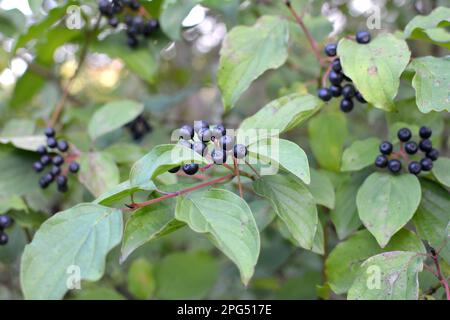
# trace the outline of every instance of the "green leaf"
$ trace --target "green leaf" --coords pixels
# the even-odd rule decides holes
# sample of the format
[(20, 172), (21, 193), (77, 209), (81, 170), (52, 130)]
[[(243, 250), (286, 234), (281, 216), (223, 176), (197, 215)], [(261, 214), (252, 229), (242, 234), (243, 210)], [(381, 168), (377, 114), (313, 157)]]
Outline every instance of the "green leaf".
[(336, 188), (336, 200), (335, 209), (330, 212), (330, 217), (335, 227), (339, 239), (344, 239), (359, 228), (361, 224), (356, 205), (356, 197), (359, 187), (367, 176), (364, 174), (357, 174), (352, 176), (349, 180), (343, 182)]
[(120, 181), (119, 169), (111, 157), (104, 153), (98, 152), (90, 152), (88, 153), (83, 153), (80, 157), (80, 171), (78, 175), (79, 180), (94, 196), (98, 197), (107, 191), (115, 187)]
[(450, 72), (446, 72), (443, 70), (450, 70), (450, 57), (446, 57), (438, 58), (429, 56), (427, 57), (417, 58), (412, 61), (411, 66), (416, 72), (414, 78), (413, 76), (412, 84), (416, 91), (416, 100), (419, 110), (424, 113), (427, 113), (431, 111), (446, 111), (450, 112), (450, 107), (449, 90), (446, 84), (450, 83)]
[(144, 184), (170, 169), (183, 164), (193, 162), (201, 164), (208, 164), (207, 160), (200, 155), (187, 148), (180, 145), (172, 144), (165, 144), (163, 145), (159, 145), (153, 148), (150, 152), (135, 163), (132, 168), (130, 174), (130, 180), (131, 186), (138, 186)]
[(129, 269), (128, 274), (128, 291), (132, 294), (139, 299), (148, 299), (153, 296), (156, 288), (156, 281), (154, 273), (154, 269), (153, 265), (144, 258), (140, 258), (133, 261)]
[(327, 174), (322, 171), (311, 169), (311, 183), (308, 187), (315, 200), (317, 204), (322, 205), (330, 209), (334, 209), (335, 203), (335, 194), (334, 187), (332, 183)]
[(212, 256), (205, 252), (188, 252), (186, 253), (177, 253), (171, 254), (164, 258), (161, 263), (157, 265), (156, 272), (157, 289), (156, 296), (160, 299), (204, 299), (218, 279), (219, 273), (219, 266), (217, 262)]
[(306, 153), (296, 144), (288, 140), (274, 138), (270, 139), (262, 139), (248, 147), (249, 156), (271, 166), (267, 169), (269, 174), (275, 174), (278, 170), (279, 165), (285, 170), (295, 175), (307, 184), (310, 184), (310, 174), (308, 160)]
[(85, 203), (58, 213), (47, 220), (35, 234), (32, 242), (26, 246), (22, 257), (20, 274), (22, 290), (26, 299), (61, 299), (68, 289), (67, 283), (75, 269), (70, 269), (79, 267), (80, 275), (82, 280), (96, 281), (103, 275), (105, 267), (105, 259), (108, 252), (119, 243), (122, 236), (122, 214), (120, 210), (110, 208), (94, 204)]
[(309, 191), (296, 177), (289, 175), (274, 175), (270, 176), (264, 176), (253, 182), (253, 187), (256, 193), (268, 199), (278, 215), (285, 224), (296, 243), (306, 249), (311, 250), (313, 245), (318, 226), (318, 215), (315, 200)]
[(423, 268), (423, 257), (414, 252), (393, 251), (379, 254), (370, 258), (363, 263), (356, 279), (349, 291), (347, 298), (350, 300), (417, 300), (419, 291), (418, 274)]
[(450, 193), (436, 183), (424, 180), (421, 182), (422, 188), (422, 200), (418, 209), (412, 220), (419, 236), (428, 241), (430, 245), (437, 249), (442, 248), (440, 254), (450, 265), (450, 243), (448, 239), (448, 226), (450, 219)]
[(192, 230), (201, 233), (206, 233), (217, 247), (236, 264), (241, 274), (242, 283), (247, 284), (254, 272), (260, 249), (260, 241), (259, 232), (251, 210), (244, 200), (230, 191), (219, 189), (211, 189), (206, 191), (192, 193), (178, 198), (175, 213), (176, 219), (187, 223)]
[(175, 41), (181, 40), (181, 36), (182, 22), (192, 9), (193, 7), (203, 1), (201, 0), (165, 0), (162, 6), (162, 9), (159, 21), (161, 25), (161, 28), (168, 37)]
[(39, 40), (35, 47), (36, 51), (36, 54), (39, 58), (40, 63), (47, 65), (51, 65), (54, 61), (54, 54), (56, 49), (69, 42), (82, 36), (81, 29), (69, 29), (64, 25), (50, 28), (44, 35), (39, 36)]
[(450, 33), (444, 28), (450, 26), (450, 8), (444, 7), (438, 7), (432, 11), (428, 16), (417, 16), (409, 22), (404, 31), (404, 36), (405, 38), (426, 40), (450, 49)]
[(412, 232), (406, 229), (402, 229), (392, 237), (391, 241), (384, 249), (380, 248), (378, 244), (368, 230), (361, 230), (350, 237), (345, 241), (338, 244), (330, 253), (326, 261), (325, 268), (326, 275), (331, 288), (335, 293), (340, 294), (347, 292), (359, 273), (360, 268), (363, 261), (374, 255), (384, 252), (399, 250), (416, 252), (421, 253), (426, 253), (425, 247), (418, 237)]
[(103, 205), (108, 206), (126, 197), (130, 196), (134, 193), (140, 191), (151, 191), (156, 189), (156, 187), (152, 181), (148, 181), (148, 182), (137, 187), (131, 187), (129, 179), (110, 189), (98, 197), (94, 202)]
[(323, 113), (313, 118), (309, 123), (308, 129), (309, 133), (310, 143), (313, 153), (322, 168), (338, 172), (341, 166), (340, 164), (342, 156), (342, 151), (344, 143), (348, 135), (347, 122), (346, 117), (341, 113), (332, 112), (334, 113)]
[(405, 41), (398, 38), (391, 34), (386, 33), (379, 36), (373, 40), (368, 44), (362, 45), (348, 39), (342, 39), (338, 45), (338, 54), (340, 57), (344, 73), (353, 80), (355, 85), (367, 101), (378, 108), (390, 111), (394, 109), (393, 101), (397, 93), (400, 82), (400, 76), (408, 64), (411, 54)]
[(257, 20), (256, 24), (251, 27), (243, 26), (238, 26), (234, 28), (229, 32), (224, 40), (220, 54), (219, 68), (217, 77), (219, 87), (222, 93), (224, 107), (226, 111), (234, 107), (241, 94), (247, 89), (254, 80), (263, 74), (267, 70), (277, 68), (284, 64), (288, 56), (287, 51), (289, 35), (288, 24), (286, 20), (280, 17), (270, 16), (263, 16)]
[(15, 147), (19, 149), (35, 152), (39, 146), (46, 145), (46, 137), (44, 136), (19, 136), (15, 137), (0, 137), (0, 143), (5, 144), (11, 144)]
[(120, 100), (112, 102), (106, 104), (94, 113), (88, 126), (88, 131), (92, 140), (94, 140), (101, 136), (120, 128), (133, 120), (143, 112), (143, 104), (129, 100)]
[(365, 181), (358, 191), (356, 202), (360, 219), (369, 231), (374, 235), (381, 247), (385, 247), (391, 237), (407, 223), (413, 216), (420, 202), (421, 196), (421, 189), (419, 181), (416, 176), (410, 174), (394, 175), (387, 173), (379, 173), (377, 172), (370, 175)]
[(0, 194), (3, 196), (10, 196), (15, 195), (19, 196), (24, 195), (38, 189), (38, 176), (32, 173), (32, 163), (37, 160), (36, 154), (29, 152), (16, 149), (10, 146), (0, 145)]
[(433, 174), (440, 183), (445, 186), (450, 188), (450, 158), (443, 157), (439, 157), (437, 161), (434, 162), (434, 165), (432, 171)]
[(17, 80), (14, 89), (10, 102), (10, 107), (17, 108), (23, 106), (29, 102), (30, 102), (33, 97), (44, 87), (45, 83), (45, 79), (35, 73), (29, 69)]
[(175, 206), (174, 202), (166, 200), (165, 204), (157, 203), (144, 207), (133, 212), (127, 221), (125, 227), (123, 240), (121, 250), (120, 262), (123, 263), (133, 251), (146, 243), (172, 232), (184, 226), (185, 224), (174, 219), (174, 212)]
[(124, 164), (133, 163), (144, 155), (144, 149), (138, 145), (130, 143), (119, 143), (121, 142), (110, 145), (107, 149), (102, 150), (112, 156), (115, 162), (119, 164)]
[(380, 140), (377, 138), (369, 138), (367, 139), (353, 142), (351, 146), (344, 150), (343, 154), (342, 159), (341, 171), (357, 171), (362, 169), (373, 164), (376, 157), (379, 153), (379, 148)]
[(269, 130), (276, 129), (281, 133), (292, 129), (297, 126), (316, 113), (324, 103), (316, 97), (308, 94), (304, 95), (295, 93), (277, 99), (272, 101), (261, 109), (254, 115), (244, 120), (240, 125), (239, 130), (265, 129)]

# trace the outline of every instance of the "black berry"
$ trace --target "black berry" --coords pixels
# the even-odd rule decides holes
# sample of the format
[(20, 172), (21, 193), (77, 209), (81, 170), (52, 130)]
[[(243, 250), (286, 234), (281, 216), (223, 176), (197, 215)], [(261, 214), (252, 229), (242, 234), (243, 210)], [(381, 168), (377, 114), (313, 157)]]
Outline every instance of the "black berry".
[(64, 140), (59, 140), (57, 143), (57, 147), (59, 151), (64, 152), (66, 152), (69, 148), (69, 144)]
[(48, 138), (56, 136), (55, 135), (55, 130), (53, 128), (49, 127), (45, 129), (44, 133)]
[(5, 229), (12, 225), (12, 220), (10, 216), (5, 214), (1, 214), (0, 217), (0, 229)]
[(211, 153), (211, 157), (214, 163), (217, 164), (221, 164), (226, 163), (226, 161), (227, 155), (225, 151), (220, 149), (214, 149)]
[(345, 98), (341, 100), (340, 107), (341, 111), (346, 112), (346, 113), (351, 112), (354, 106), (354, 105), (351, 99), (347, 99)]
[(423, 171), (430, 171), (433, 167), (433, 161), (429, 158), (423, 158), (420, 162), (421, 166)]
[(188, 125), (185, 125), (181, 127), (179, 131), (180, 138), (184, 139), (185, 140), (189, 140), (193, 138), (194, 136), (194, 129), (192, 126)]
[(244, 159), (248, 152), (247, 147), (241, 144), (235, 144), (233, 148), (233, 154), (235, 158), (240, 159)]
[(80, 167), (78, 163), (75, 161), (74, 161), (69, 164), (69, 171), (73, 173), (77, 173), (78, 172)]
[(44, 155), (40, 158), (40, 163), (44, 166), (48, 166), (46, 165), (50, 164), (51, 160), (50, 156), (46, 155)]
[(55, 138), (51, 137), (50, 136), (47, 140), (47, 146), (50, 148), (55, 148), (57, 145), (57, 140)]
[(9, 239), (8, 238), (7, 234), (3, 231), (0, 231), (0, 245), (5, 245), (7, 244)]
[(354, 97), (356, 93), (355, 87), (351, 84), (346, 84), (342, 89), (342, 93), (345, 98), (349, 99)]
[(337, 45), (334, 43), (330, 43), (325, 46), (324, 51), (327, 56), (332, 57), (336, 56), (337, 50)]
[(431, 128), (424, 126), (422, 126), (419, 130), (419, 136), (423, 139), (427, 139), (431, 137), (432, 133), (432, 132)]
[(183, 146), (187, 148), (192, 148), (192, 144), (189, 142), (185, 140), (180, 140), (178, 143), (178, 144)]
[(58, 176), (61, 172), (61, 168), (59, 166), (53, 165), (50, 171), (50, 173), (54, 176)]
[(198, 164), (194, 163), (186, 163), (188, 164), (184, 164), (182, 168), (183, 172), (188, 175), (193, 175), (197, 173), (199, 169), (199, 168)]
[(331, 85), (329, 88), (330, 91), (333, 97), (337, 97), (341, 96), (342, 92), (342, 87), (339, 85)]
[(398, 139), (403, 142), (408, 142), (406, 141), (410, 140), (412, 135), (410, 130), (407, 128), (402, 128), (398, 130), (397, 135)]
[(390, 142), (386, 141), (385, 141), (380, 144), (379, 149), (382, 154), (388, 155), (392, 152), (393, 148), (393, 146)]
[(420, 173), (422, 168), (421, 164), (420, 163), (416, 161), (412, 161), (408, 166), (408, 168), (409, 172), (416, 175)]
[(127, 45), (131, 48), (136, 48), (139, 44), (139, 43), (138, 39), (134, 36), (128, 36), (127, 41)]
[(38, 146), (37, 152), (39, 155), (43, 155), (47, 154), (47, 150), (46, 146), (40, 146), (39, 148)]
[(203, 142), (207, 142), (211, 141), (212, 133), (210, 129), (208, 128), (201, 128), (198, 132), (198, 136), (201, 141)]
[(359, 91), (358, 90), (355, 94), (355, 97), (359, 102), (364, 104), (367, 103), (367, 102)]
[(173, 168), (167, 171), (171, 172), (169, 173), (177, 173), (180, 169), (182, 167), (178, 166)]
[(333, 71), (330, 71), (328, 78), (331, 84), (332, 83), (334, 85), (340, 85), (343, 80), (343, 76), (342, 73), (331, 70)]
[(56, 166), (61, 166), (64, 162), (64, 158), (60, 155), (55, 155), (52, 160), (52, 163)]
[(203, 120), (199, 120), (201, 121), (195, 121), (194, 124), (194, 130), (197, 134), (200, 130), (200, 129), (205, 128), (209, 128), (209, 123)]
[(59, 185), (57, 186), (57, 190), (62, 193), (64, 193), (68, 191), (68, 185), (66, 184), (64, 185)]
[(33, 167), (34, 171), (39, 172), (41, 172), (44, 168), (43, 164), (41, 162), (37, 161), (38, 162), (33, 163)]
[(388, 161), (388, 167), (390, 171), (394, 173), (398, 173), (401, 170), (402, 166), (401, 162), (400, 161), (396, 159), (393, 159)]
[(60, 175), (56, 177), (56, 182), (58, 186), (62, 186), (67, 185), (67, 178), (64, 176)]
[(221, 124), (217, 125), (212, 129), (212, 135), (211, 140), (219, 139), (226, 134), (226, 128)]
[(375, 162), (375, 166), (379, 167), (380, 168), (385, 168), (387, 165), (388, 164), (388, 160), (386, 156), (384, 155), (380, 155), (376, 157)]
[(417, 143), (413, 141), (408, 141), (404, 146), (404, 150), (405, 148), (406, 153), (411, 154), (411, 155), (414, 154), (418, 151), (418, 147)]
[(234, 143), (234, 139), (233, 137), (229, 135), (224, 135), (226, 136), (221, 137), (220, 142), (220, 144), (223, 149), (223, 150), (230, 151), (233, 147)]
[(327, 88), (320, 88), (317, 93), (319, 98), (324, 101), (330, 101), (332, 97), (332, 95), (331, 91)]
[(206, 154), (207, 145), (205, 143), (198, 141), (192, 145), (192, 149), (197, 153), (203, 156), (207, 155)]
[(436, 161), (439, 157), (439, 151), (436, 149), (431, 149), (430, 151), (426, 153), (427, 158), (429, 158), (434, 161)]
[(119, 24), (119, 20), (115, 17), (111, 17), (108, 21), (108, 23), (111, 27), (116, 28)]
[(332, 64), (332, 70), (336, 71), (337, 72), (341, 72), (342, 70), (342, 68), (341, 63), (339, 58), (337, 58), (333, 60), (331, 64)]
[(431, 141), (427, 139), (424, 139), (420, 141), (419, 146), (420, 150), (424, 152), (428, 152), (432, 150), (432, 143)]
[(370, 42), (371, 38), (371, 36), (369, 32), (365, 31), (360, 31), (356, 33), (356, 41), (360, 44), (366, 44)]

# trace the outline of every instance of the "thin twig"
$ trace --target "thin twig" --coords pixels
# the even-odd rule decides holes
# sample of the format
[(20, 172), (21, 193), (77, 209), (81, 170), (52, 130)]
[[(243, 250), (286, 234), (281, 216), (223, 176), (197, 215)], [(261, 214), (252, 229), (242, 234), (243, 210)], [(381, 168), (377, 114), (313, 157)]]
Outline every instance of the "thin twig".
[(446, 278), (443, 276), (440, 265), (439, 260), (439, 258), (435, 250), (432, 248), (431, 250), (432, 258), (434, 262), (436, 269), (437, 278), (438, 278), (445, 290), (447, 300), (449, 300), (450, 302), (450, 288)]
[(246, 165), (250, 167), (250, 168), (255, 174), (259, 179), (261, 177), (255, 168), (246, 160), (245, 161)]
[(240, 197), (243, 198), (243, 191), (241, 182), (240, 177), (240, 175), (236, 159), (234, 157), (233, 160), (235, 170), (235, 174), (237, 177), (238, 185), (239, 189)]

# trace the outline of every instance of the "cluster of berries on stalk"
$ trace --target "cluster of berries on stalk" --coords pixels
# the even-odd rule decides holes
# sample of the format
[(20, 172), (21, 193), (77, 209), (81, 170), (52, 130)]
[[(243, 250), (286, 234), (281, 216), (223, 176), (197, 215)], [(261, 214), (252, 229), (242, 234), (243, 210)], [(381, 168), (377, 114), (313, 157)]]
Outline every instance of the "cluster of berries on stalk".
[(7, 233), (6, 235), (5, 229), (11, 226), (13, 222), (13, 221), (9, 215), (5, 214), (1, 214), (0, 217), (0, 245), (5, 245), (7, 244), (9, 239)]
[[(375, 160), (375, 165), (380, 168), (388, 168), (393, 173), (397, 173), (401, 171), (402, 167), (402, 163), (399, 159), (400, 157), (407, 161), (407, 164), (409, 173), (417, 175), (423, 171), (430, 171), (433, 167), (433, 162), (437, 160), (439, 156), (439, 151), (433, 147), (430, 138), (432, 134), (432, 130), (428, 127), (422, 126), (419, 131), (419, 135), (421, 139), (419, 143), (411, 140), (412, 134), (408, 128), (403, 128), (397, 131), (397, 136), (400, 141), (400, 152), (393, 152), (393, 145), (390, 141), (385, 141), (380, 144), (379, 148), (381, 155), (377, 156)], [(416, 155), (418, 151), (421, 151), (424, 155), (422, 159), (418, 160), (410, 159), (410, 156)]]
[(143, 139), (146, 134), (150, 133), (153, 129), (151, 126), (144, 117), (140, 115), (137, 118), (125, 125), (125, 127), (129, 130), (134, 141), (139, 141)]
[[(204, 157), (210, 157), (215, 164), (220, 165), (225, 164), (229, 155), (231, 155), (236, 159), (242, 159), (246, 157), (248, 151), (245, 145), (235, 143), (235, 137), (227, 133), (226, 128), (221, 124), (210, 126), (206, 121), (203, 120), (199, 121), (195, 121), (194, 126), (188, 125), (183, 125), (178, 131), (180, 141), (177, 143), (193, 150)], [(173, 168), (168, 172), (175, 173), (181, 169), (186, 175), (193, 175), (197, 173), (199, 169), (199, 165), (195, 163), (189, 163)], [(208, 149), (208, 144), (213, 146), (210, 153)]]
[(136, 0), (100, 0), (98, 4), (100, 13), (108, 19), (108, 23), (111, 27), (116, 28), (122, 23), (124, 24), (126, 30), (128, 47), (135, 48), (139, 45), (139, 35), (148, 38), (159, 29), (159, 24), (158, 20), (153, 18), (147, 19), (141, 15), (141, 4)]
[[(63, 140), (57, 140), (55, 137), (55, 130), (52, 128), (45, 128), (45, 134), (47, 138), (47, 146), (43, 145), (37, 149), (37, 153), (41, 156), (40, 160), (35, 162), (33, 165), (33, 169), (37, 172), (42, 172), (47, 166), (51, 166), (50, 170), (39, 179), (39, 184), (42, 189), (47, 188), (52, 182), (56, 181), (58, 191), (63, 193), (68, 191), (67, 171), (77, 173), (81, 167), (76, 161), (72, 160), (73, 156), (68, 153), (69, 149), (69, 145), (67, 141)], [(63, 170), (63, 166), (65, 162), (69, 162), (67, 170)], [(49, 149), (55, 152), (49, 153), (48, 149)], [(60, 151), (57, 154), (56, 151)]]
[[(366, 103), (366, 101), (359, 91), (355, 87), (351, 82), (353, 81), (343, 73), (340, 58), (336, 57), (337, 53), (337, 44), (331, 43), (326, 45), (325, 50), (325, 54), (329, 57), (334, 57), (329, 68), (328, 79), (330, 83), (329, 87), (323, 87), (318, 90), (318, 97), (324, 101), (329, 101), (334, 97), (343, 97), (340, 103), (340, 108), (342, 111), (347, 113), (353, 110), (354, 106), (353, 98), (354, 98), (361, 103)], [(366, 31), (361, 31), (356, 34), (356, 41), (360, 44), (366, 44), (370, 42), (371, 38), (370, 33)]]

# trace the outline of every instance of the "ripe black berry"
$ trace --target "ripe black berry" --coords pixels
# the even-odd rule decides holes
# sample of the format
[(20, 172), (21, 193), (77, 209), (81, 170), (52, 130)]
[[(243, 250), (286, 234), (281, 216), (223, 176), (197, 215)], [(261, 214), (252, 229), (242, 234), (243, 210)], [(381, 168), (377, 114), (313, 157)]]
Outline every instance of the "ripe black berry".
[(6, 245), (8, 242), (8, 238), (7, 234), (3, 231), (0, 231), (0, 245)]
[(47, 150), (46, 146), (40, 146), (39, 148), (38, 146), (37, 152), (39, 155), (43, 155), (47, 154)]
[(116, 28), (119, 24), (119, 20), (115, 17), (111, 17), (108, 21), (108, 23), (111, 27)]
[(341, 63), (339, 58), (337, 58), (333, 60), (331, 64), (332, 64), (332, 70), (336, 71), (337, 72), (341, 72), (342, 70), (342, 68)]
[(64, 176), (60, 175), (56, 177), (56, 182), (58, 186), (62, 186), (67, 185), (67, 178)]
[(182, 167), (178, 166), (173, 168), (167, 171), (171, 172), (169, 173), (177, 173), (180, 169)]
[(73, 173), (77, 173), (78, 172), (80, 167), (78, 163), (75, 161), (74, 161), (69, 164), (69, 171)]
[(393, 148), (393, 146), (390, 142), (386, 141), (385, 141), (380, 144), (379, 149), (382, 154), (388, 155), (392, 152)]
[(137, 38), (133, 36), (128, 36), (127, 41), (127, 45), (131, 48), (136, 48), (139, 44), (139, 42)]
[(44, 168), (43, 164), (41, 162), (37, 161), (38, 162), (33, 163), (33, 167), (34, 171), (39, 172), (41, 172)]
[(55, 138), (51, 137), (50, 136), (47, 140), (47, 146), (50, 148), (55, 148), (57, 145), (57, 140)]
[(50, 173), (54, 176), (58, 176), (61, 172), (61, 168), (59, 166), (53, 165), (50, 171)]
[(211, 153), (211, 157), (214, 163), (217, 164), (221, 164), (226, 163), (226, 161), (227, 155), (225, 151), (220, 149), (214, 149)]
[(138, 1), (134, 0), (132, 0), (129, 5), (130, 9), (135, 10), (133, 11), (137, 11), (140, 7), (140, 3)]
[(219, 139), (223, 136), (226, 135), (226, 128), (221, 124), (217, 125), (212, 129), (212, 135), (211, 140)]
[(181, 127), (179, 131), (180, 138), (184, 139), (185, 140), (189, 140), (193, 138), (194, 136), (194, 129), (192, 126), (188, 125), (185, 125)]
[(233, 148), (233, 154), (235, 158), (239, 159), (243, 159), (247, 155), (248, 151), (245, 145), (239, 144), (235, 144)]
[(150, 19), (150, 20), (145, 22), (143, 28), (142, 32), (144, 36), (148, 37), (149, 36), (159, 28), (159, 24), (158, 20), (154, 19)]
[(331, 91), (327, 88), (320, 88), (317, 93), (319, 98), (324, 101), (330, 101), (332, 97), (332, 95)]
[(192, 149), (197, 153), (203, 156), (207, 155), (206, 154), (207, 145), (205, 143), (198, 141), (196, 142), (194, 142), (193, 146), (192, 144)]
[(354, 97), (356, 93), (355, 87), (351, 84), (346, 84), (342, 89), (342, 93), (345, 98), (349, 99)]
[(44, 189), (48, 187), (49, 183), (46, 179), (45, 177), (41, 177), (39, 180), (39, 184), (42, 189)]
[(369, 32), (365, 31), (358, 31), (356, 35), (356, 41), (360, 44), (366, 44), (370, 42), (371, 38), (371, 36)]
[(419, 146), (420, 150), (424, 152), (428, 152), (432, 150), (432, 143), (431, 141), (427, 139), (424, 139), (420, 141)]
[(331, 70), (333, 71), (330, 71), (328, 78), (331, 84), (332, 83), (334, 85), (340, 85), (343, 80), (343, 76), (342, 73)]
[(405, 151), (409, 154), (414, 154), (418, 151), (418, 147), (417, 143), (413, 141), (408, 141), (404, 146)]
[(347, 99), (345, 98), (341, 100), (340, 107), (341, 111), (348, 113), (349, 112), (353, 110), (354, 105), (351, 99)]
[(9, 227), (12, 223), (12, 220), (10, 216), (5, 214), (1, 214), (0, 217), (0, 229), (5, 229)]
[(60, 166), (64, 163), (64, 159), (63, 157), (59, 155), (55, 155), (52, 160), (52, 163), (56, 166)]
[(402, 166), (401, 162), (400, 161), (396, 159), (393, 159), (388, 161), (388, 167), (390, 171), (394, 173), (398, 173), (401, 170)]
[(234, 139), (233, 137), (229, 135), (226, 135), (222, 137), (221, 136), (220, 143), (221, 146), (224, 150), (229, 151), (233, 148), (234, 143)]
[(388, 160), (386, 156), (384, 155), (380, 155), (376, 157), (375, 162), (375, 166), (380, 167), (378, 168), (383, 168), (387, 166), (388, 162)]
[(211, 141), (212, 133), (210, 129), (208, 128), (201, 128), (198, 132), (198, 136), (201, 141), (203, 142), (207, 142)]
[(327, 56), (332, 57), (336, 56), (337, 50), (337, 45), (334, 43), (330, 43), (325, 46), (324, 51)]
[(426, 153), (427, 158), (429, 158), (434, 161), (436, 161), (439, 157), (439, 151), (437, 149), (434, 149), (430, 150), (430, 151)]
[(432, 132), (431, 128), (425, 127), (427, 126), (422, 126), (419, 130), (419, 136), (423, 139), (427, 139), (431, 137), (432, 133)]
[(200, 130), (200, 129), (205, 128), (209, 128), (209, 126), (208, 122), (204, 121), (205, 120), (201, 120), (199, 121), (195, 121), (194, 124), (194, 130), (197, 134)]
[(359, 91), (358, 90), (355, 94), (355, 97), (359, 102), (364, 104), (367, 103), (367, 102)]
[(198, 164), (194, 163), (186, 163), (188, 164), (184, 164), (182, 168), (183, 172), (188, 175), (193, 175), (197, 173), (199, 168)]
[(398, 130), (397, 135), (398, 139), (403, 142), (407, 142), (411, 137), (412, 136), (411, 131), (407, 128), (402, 128)]
[(421, 164), (420, 163), (416, 161), (412, 161), (408, 166), (408, 168), (409, 172), (416, 175), (420, 173), (422, 168)]
[(430, 171), (433, 167), (433, 161), (429, 158), (423, 158), (420, 162), (421, 166), (423, 171)]
[(53, 128), (49, 127), (47, 128), (46, 128), (44, 132), (45, 134), (48, 138), (56, 136), (55, 135), (55, 130)]
[(59, 185), (57, 186), (57, 190), (62, 193), (64, 193), (68, 191), (68, 185), (66, 184), (64, 185)]
[(329, 88), (330, 91), (333, 97), (339, 97), (342, 93), (342, 87), (339, 85), (331, 85)]
[(50, 173), (48, 173), (43, 176), (43, 177), (47, 184), (49, 184), (53, 182), (54, 180), (54, 176)]
[(57, 143), (57, 147), (59, 151), (64, 152), (66, 152), (69, 148), (69, 144), (64, 140), (59, 140)]
[(100, 0), (98, 6), (99, 10), (102, 15), (109, 16), (113, 13), (113, 11), (111, 3), (107, 0)]
[(50, 156), (46, 155), (43, 155), (40, 159), (40, 163), (44, 166), (48, 165), (51, 161), (51, 160)]

